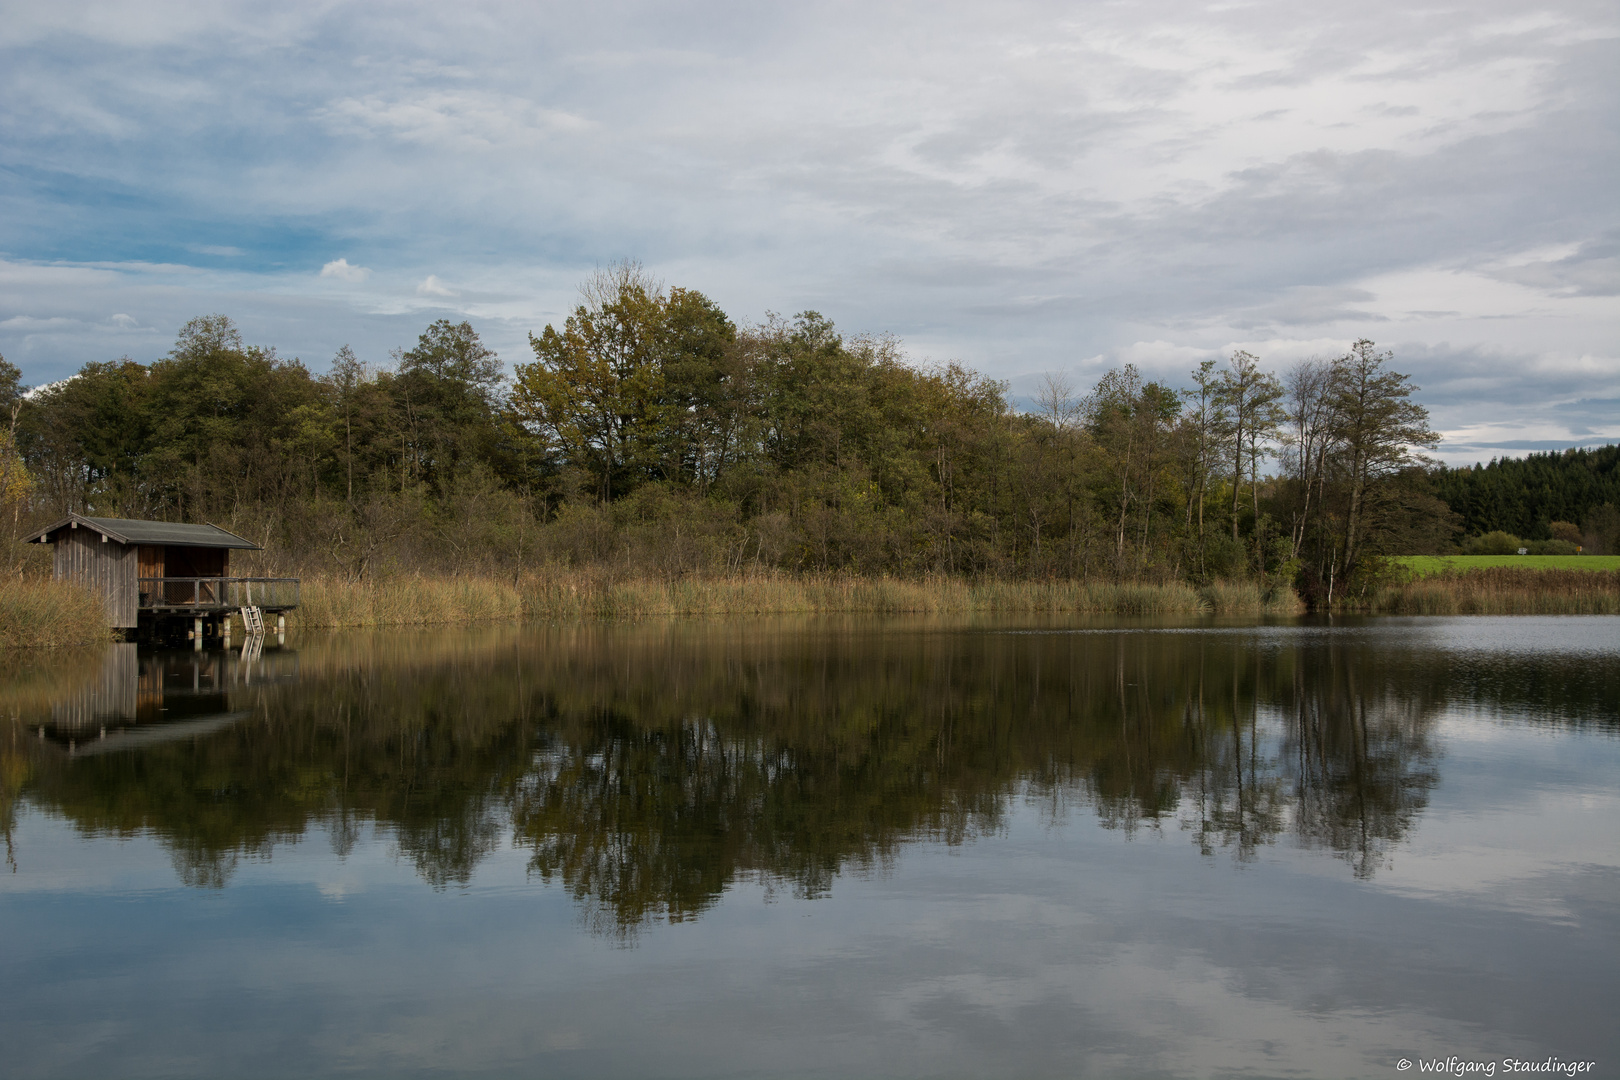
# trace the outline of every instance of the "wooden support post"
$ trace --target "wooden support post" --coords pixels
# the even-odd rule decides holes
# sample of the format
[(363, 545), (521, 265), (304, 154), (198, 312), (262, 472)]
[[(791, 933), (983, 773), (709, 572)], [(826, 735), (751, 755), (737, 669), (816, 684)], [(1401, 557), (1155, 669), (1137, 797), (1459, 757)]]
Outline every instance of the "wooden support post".
[(194, 619), (194, 631), (193, 635), (194, 645), (194, 651), (201, 651), (203, 647), (204, 627), (204, 620), (200, 618)]
[(277, 620), (277, 631), (278, 635), (284, 635), (286, 631), (286, 618), (284, 613), (278, 613)]

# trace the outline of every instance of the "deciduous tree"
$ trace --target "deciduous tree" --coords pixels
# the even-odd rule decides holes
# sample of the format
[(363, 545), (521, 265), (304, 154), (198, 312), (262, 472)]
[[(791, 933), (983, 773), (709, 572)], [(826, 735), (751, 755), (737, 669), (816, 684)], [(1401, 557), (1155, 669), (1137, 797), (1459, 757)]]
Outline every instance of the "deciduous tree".
[(1386, 367), (1393, 354), (1377, 351), (1372, 341), (1361, 339), (1336, 366), (1332, 392), (1333, 438), (1339, 449), (1338, 464), (1347, 488), (1348, 506), (1343, 538), (1344, 565), (1353, 569), (1360, 549), (1363, 521), (1369, 500), (1377, 496), (1382, 484), (1419, 461), (1414, 449), (1436, 447), (1441, 437), (1428, 426), (1428, 411), (1410, 398), (1416, 389), (1407, 376)]

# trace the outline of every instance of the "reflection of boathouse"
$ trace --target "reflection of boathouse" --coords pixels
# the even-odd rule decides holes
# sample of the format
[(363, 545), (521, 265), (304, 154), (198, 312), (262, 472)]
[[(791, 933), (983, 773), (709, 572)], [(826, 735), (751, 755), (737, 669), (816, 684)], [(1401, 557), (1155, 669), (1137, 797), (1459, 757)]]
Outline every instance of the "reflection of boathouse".
[(237, 609), (255, 607), (266, 613), (280, 614), (298, 607), (299, 579), (231, 577), (229, 573), (229, 552), (260, 549), (251, 541), (210, 524), (188, 524), (114, 518), (98, 518), (72, 514), (28, 537), (28, 541), (54, 545), (54, 578), (83, 584), (105, 597), (109, 627), (126, 629), (152, 625), (165, 618), (188, 618), (211, 623)]
[(133, 643), (109, 644), (98, 668), (87, 670), (82, 681), (53, 696), (47, 716), (37, 711), (21, 717), (26, 726), (35, 729), (40, 747), (57, 746), (75, 758), (192, 738), (225, 729), (249, 716), (241, 693), (270, 685), (296, 682), (299, 671), (298, 654), (283, 649), (197, 652), (145, 652)]

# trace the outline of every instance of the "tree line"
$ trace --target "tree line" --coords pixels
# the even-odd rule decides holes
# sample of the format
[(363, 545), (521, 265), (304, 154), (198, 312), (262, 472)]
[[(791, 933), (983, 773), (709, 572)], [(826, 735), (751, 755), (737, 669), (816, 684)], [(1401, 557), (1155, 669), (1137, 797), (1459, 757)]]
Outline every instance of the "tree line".
[(1420, 451), (1438, 442), (1412, 384), (1372, 342), (1273, 374), (1247, 351), (1199, 365), (1183, 389), (1148, 380), (1131, 364), (1109, 372), (1086, 394), (1051, 375), (1030, 409), (1013, 408), (1006, 385), (958, 364), (913, 364), (892, 337), (845, 336), (815, 311), (741, 327), (698, 290), (662, 287), (632, 264), (592, 277), (567, 319), (530, 336), (532, 354), (510, 374), (469, 323), (438, 320), (385, 364), (366, 364), (345, 346), (323, 374), (244, 339), (225, 316), (193, 319), (161, 361), (91, 361), (76, 376), (25, 395), (12, 365), (0, 370), (9, 417), (0, 484), (15, 529), (68, 513), (212, 521), (266, 544), (265, 569), (329, 572), (360, 578), (401, 569), (492, 572), (549, 562), (661, 574), (745, 571), (1182, 579), (1257, 576), (1322, 596), (1376, 569), (1378, 555), (1444, 550), (1459, 524), (1436, 493)]
[(1435, 490), (1459, 516), (1464, 533), (1477, 539), (1472, 546), (1483, 548), (1500, 536), (1497, 546), (1544, 548), (1550, 553), (1573, 553), (1578, 549), (1595, 554), (1620, 554), (1620, 444), (1593, 449), (1577, 449), (1528, 455), (1519, 459), (1493, 459), (1489, 464), (1435, 471)]

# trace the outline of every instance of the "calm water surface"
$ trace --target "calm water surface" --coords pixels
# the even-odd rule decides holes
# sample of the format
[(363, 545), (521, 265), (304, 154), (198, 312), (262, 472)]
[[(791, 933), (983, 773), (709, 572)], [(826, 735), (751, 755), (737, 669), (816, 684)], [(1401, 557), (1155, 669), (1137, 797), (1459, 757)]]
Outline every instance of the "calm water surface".
[(573, 1076), (1397, 1076), (1397, 1060), (1592, 1060), (1592, 1075), (1620, 1076), (1620, 619), (1568, 617), (1217, 625), (979, 623), (877, 620), (682, 622), (294, 638), (259, 655), (138, 652), (132, 644), (89, 656), (0, 658), (0, 814), (8, 862), (0, 876), (0, 1073), (10, 1077)]

